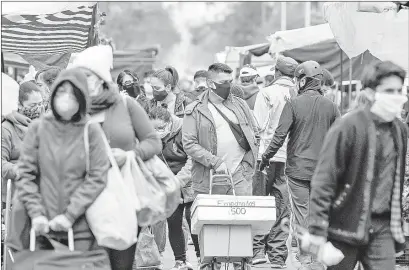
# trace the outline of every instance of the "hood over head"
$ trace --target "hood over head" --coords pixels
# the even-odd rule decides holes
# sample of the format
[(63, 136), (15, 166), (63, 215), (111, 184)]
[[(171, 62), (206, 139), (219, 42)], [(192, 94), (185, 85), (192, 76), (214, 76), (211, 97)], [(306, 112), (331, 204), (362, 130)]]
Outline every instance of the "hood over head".
[(243, 88), (244, 96), (244, 100), (246, 100), (257, 94), (259, 91), (260, 90), (258, 86), (254, 84), (241, 84), (242, 90)]
[(52, 92), (50, 98), (51, 109), (53, 107), (53, 103), (57, 89), (64, 82), (70, 82), (73, 86), (79, 90), (84, 102), (85, 106), (82, 110), (80, 106), (80, 110), (81, 119), (84, 119), (86, 115), (91, 103), (88, 90), (88, 86), (87, 79), (84, 73), (78, 68), (72, 68), (62, 71), (55, 81), (51, 88)]

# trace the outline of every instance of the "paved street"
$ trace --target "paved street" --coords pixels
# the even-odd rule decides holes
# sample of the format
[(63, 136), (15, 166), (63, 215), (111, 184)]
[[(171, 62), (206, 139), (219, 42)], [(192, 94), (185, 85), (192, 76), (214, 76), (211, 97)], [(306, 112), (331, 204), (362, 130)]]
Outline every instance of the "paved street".
[[(163, 262), (164, 267), (163, 270), (167, 270), (171, 269), (174, 265), (174, 258), (173, 253), (168, 241), (164, 255)], [(197, 269), (197, 260), (195, 254), (193, 245), (189, 245), (189, 250), (187, 255), (190, 262), (193, 266), (195, 270)], [(290, 260), (287, 260), (287, 270), (297, 270), (300, 265), (295, 259), (295, 250), (293, 250), (294, 266), (295, 267), (290, 267), (291, 263)], [(268, 264), (263, 264), (265, 265), (259, 265), (251, 267), (255, 270), (272, 270), (272, 268), (270, 268)], [(233, 270), (233, 266), (229, 266), (229, 270)], [(223, 267), (222, 266), (222, 270), (225, 268)]]

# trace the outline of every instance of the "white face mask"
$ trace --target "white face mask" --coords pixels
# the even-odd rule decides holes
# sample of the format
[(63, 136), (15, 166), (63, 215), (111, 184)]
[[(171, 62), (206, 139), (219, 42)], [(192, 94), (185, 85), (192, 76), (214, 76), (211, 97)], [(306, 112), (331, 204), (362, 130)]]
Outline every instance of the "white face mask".
[(79, 105), (78, 101), (67, 93), (64, 93), (64, 94), (56, 96), (54, 99), (54, 107), (56, 111), (61, 117), (63, 119), (68, 121), (69, 120), (77, 113), (79, 109)]
[(407, 100), (406, 96), (400, 94), (396, 94), (380, 93), (376, 92), (375, 95), (374, 102), (371, 108), (371, 112), (388, 122), (390, 122), (400, 115), (404, 104)]

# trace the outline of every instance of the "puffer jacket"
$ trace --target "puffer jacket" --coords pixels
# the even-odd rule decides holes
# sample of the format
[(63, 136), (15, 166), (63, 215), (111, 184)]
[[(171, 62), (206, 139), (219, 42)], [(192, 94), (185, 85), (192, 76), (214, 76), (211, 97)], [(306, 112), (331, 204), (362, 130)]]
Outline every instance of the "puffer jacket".
[(192, 162), (190, 157), (188, 157), (183, 148), (182, 141), (182, 131), (183, 119), (177, 118), (172, 118), (173, 123), (171, 131), (169, 135), (162, 139), (163, 147), (162, 154), (158, 156), (166, 162), (169, 167), (176, 176), (181, 182), (181, 190), (182, 194), (183, 202), (186, 203), (193, 201), (193, 195), (191, 174), (191, 170)]
[[(182, 129), (182, 133), (183, 146), (187, 154), (192, 157), (192, 167), (191, 171), (193, 184), (192, 184), (193, 190), (199, 192), (209, 192), (210, 176), (210, 169), (218, 167), (223, 161), (221, 157), (217, 156), (217, 137), (215, 125), (211, 112), (208, 107), (208, 102), (210, 90), (207, 90), (186, 108), (184, 121)], [(246, 102), (245, 101), (230, 94), (228, 98), (222, 103), (228, 108), (233, 111), (238, 119), (241, 128), (251, 148), (244, 156), (243, 161), (247, 162), (252, 169), (255, 169), (258, 150), (258, 129), (253, 116)]]
[[(54, 100), (56, 89), (62, 82), (68, 81), (75, 85), (81, 92), (86, 105), (81, 112), (81, 119), (77, 122), (62, 122), (56, 119), (52, 110), (32, 123), (28, 130), (23, 143), (18, 167), (20, 174), (16, 184), (19, 198), (25, 206), (31, 219), (43, 215), (50, 220), (63, 213), (73, 224), (74, 238), (90, 238), (92, 234), (85, 217), (85, 212), (106, 186), (107, 173), (110, 166), (109, 161), (102, 137), (103, 132), (99, 124), (95, 123), (89, 125), (89, 149), (90, 169), (86, 178), (86, 158), (84, 138), (84, 128), (89, 118), (86, 113), (89, 102), (87, 87), (77, 79), (77, 69), (73, 69), (62, 72), (54, 85), (50, 100)], [(50, 237), (61, 238), (68, 238), (65, 232), (50, 232)]]

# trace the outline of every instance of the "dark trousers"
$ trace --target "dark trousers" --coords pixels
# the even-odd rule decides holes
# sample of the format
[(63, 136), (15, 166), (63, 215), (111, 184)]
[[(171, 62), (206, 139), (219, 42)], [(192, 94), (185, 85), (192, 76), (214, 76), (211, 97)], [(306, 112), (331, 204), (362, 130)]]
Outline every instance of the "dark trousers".
[(353, 246), (339, 241), (329, 240), (335, 247), (342, 251), (345, 257), (340, 264), (328, 268), (328, 270), (353, 270), (358, 260), (361, 262), (365, 270), (380, 270), (395, 269), (395, 243), (390, 228), (390, 217), (383, 218), (379, 217), (380, 218), (373, 218), (371, 223), (369, 244), (362, 246)]
[[(276, 221), (271, 229), (269, 234), (265, 235), (256, 235), (253, 240), (253, 253), (256, 255), (261, 252), (267, 254), (271, 263), (285, 263), (288, 256), (288, 250), (286, 244), (289, 234), (281, 229), (281, 223), (284, 218), (290, 218), (290, 207), (288, 188), (285, 173), (285, 163), (281, 162), (271, 162), (269, 167), (266, 168), (267, 176), (266, 181), (260, 179), (259, 182), (265, 182), (265, 189), (266, 195), (274, 196), (276, 201)], [(261, 173), (255, 173), (260, 177), (265, 177), (265, 175)]]
[[(180, 204), (173, 214), (167, 220), (168, 227), (169, 233), (169, 241), (173, 251), (175, 259), (175, 261), (186, 261), (186, 244), (185, 237), (182, 226), (183, 220), (183, 214), (186, 210), (186, 219), (189, 227), (189, 231), (191, 231), (191, 210), (192, 202), (188, 202), (190, 203)], [(198, 239), (198, 235), (192, 235), (192, 240), (194, 244), (196, 252), (197, 257), (199, 257), (200, 253)]]
[(137, 246), (136, 242), (134, 245), (125, 250), (121, 250), (107, 249), (111, 265), (111, 269), (114, 270), (132, 270), (133, 264), (135, 258), (136, 244)]
[[(309, 223), (310, 199), (311, 190), (310, 181), (296, 179), (288, 176), (287, 175), (289, 192), (291, 196), (291, 201), (293, 216), (292, 220), (293, 224), (298, 225), (304, 228), (308, 229)], [(312, 262), (312, 257), (299, 249), (299, 259), (302, 264), (306, 264)], [(300, 247), (300, 243), (298, 243), (298, 247)]]
[[(137, 243), (125, 250), (116, 250), (107, 248), (106, 250), (107, 250), (109, 257), (111, 265), (111, 269), (114, 270), (132, 270), (133, 264), (135, 257), (135, 255)], [(140, 232), (142, 228), (138, 226), (138, 230), (137, 237), (139, 237)]]

